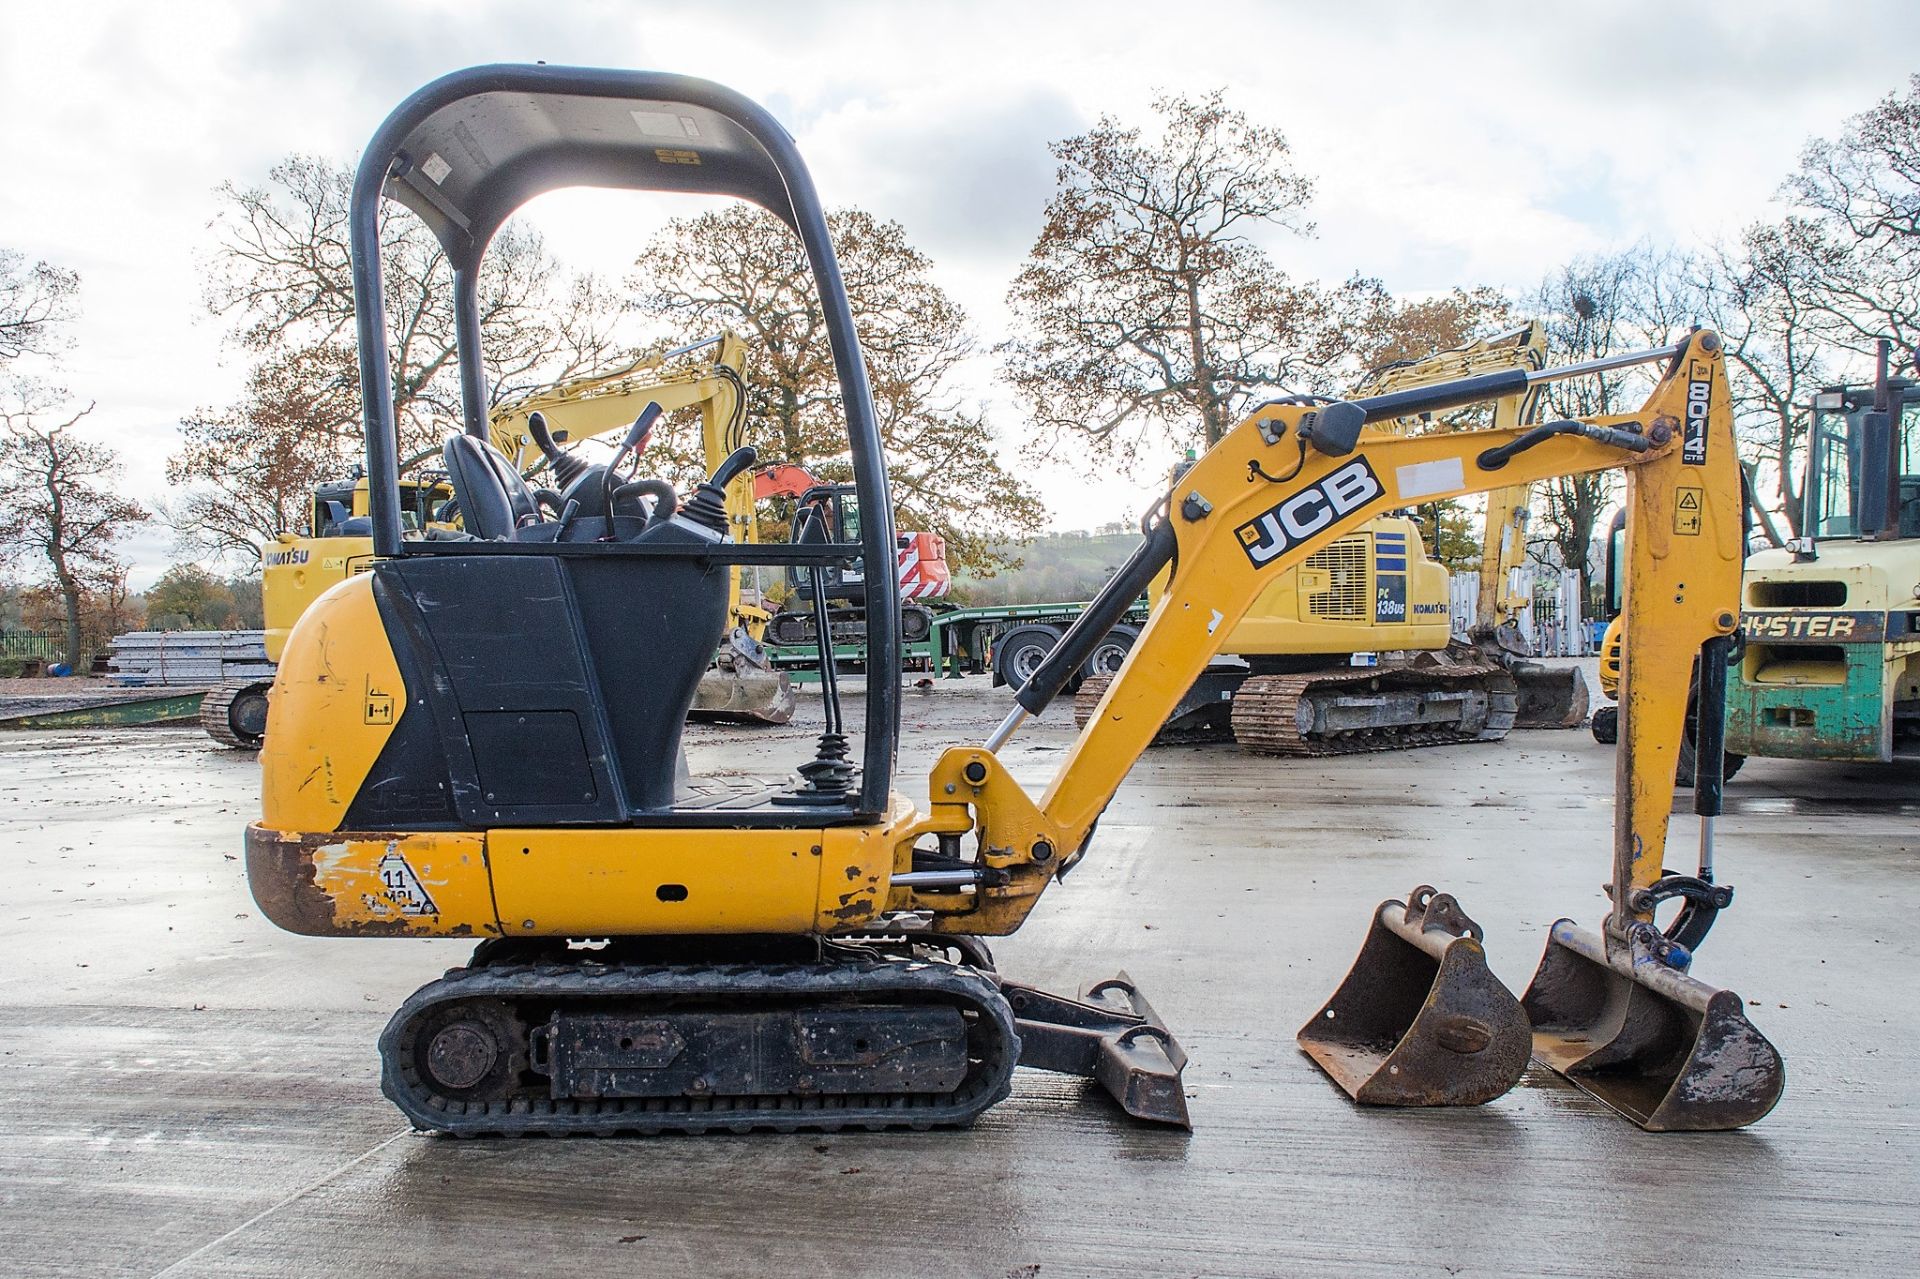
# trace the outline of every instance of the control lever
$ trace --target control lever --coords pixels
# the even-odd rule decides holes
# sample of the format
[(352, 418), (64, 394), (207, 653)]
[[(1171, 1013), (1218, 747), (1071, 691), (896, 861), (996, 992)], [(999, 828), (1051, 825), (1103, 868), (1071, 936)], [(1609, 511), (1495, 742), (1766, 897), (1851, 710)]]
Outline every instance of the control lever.
[(558, 440), (565, 437), (564, 431), (557, 438), (549, 429), (543, 413), (536, 411), (529, 415), (527, 425), (528, 435), (553, 470), (556, 489), (564, 490), (590, 468), (590, 464), (560, 448)]
[(751, 446), (744, 446), (728, 456), (715, 471), (707, 482), (715, 487), (724, 490), (747, 469), (754, 465), (757, 460), (757, 450)]
[(643, 450), (655, 424), (664, 411), (658, 402), (649, 402), (628, 429), (613, 458), (608, 464), (602, 478), (604, 508), (611, 513), (617, 472), (629, 456)]
[(707, 480), (699, 485), (694, 495), (681, 509), (681, 515), (721, 534), (728, 533), (728, 521), (725, 503), (726, 487), (757, 462), (757, 450), (751, 446), (744, 446), (727, 457)]

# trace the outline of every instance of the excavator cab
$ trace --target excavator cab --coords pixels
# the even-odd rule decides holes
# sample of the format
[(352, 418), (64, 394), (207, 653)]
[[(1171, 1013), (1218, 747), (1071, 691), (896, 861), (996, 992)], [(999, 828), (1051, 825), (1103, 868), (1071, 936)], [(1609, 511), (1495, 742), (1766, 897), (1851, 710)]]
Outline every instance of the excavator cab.
[[(477, 293), (480, 263), (492, 236), (515, 210), (542, 192), (573, 184), (738, 197), (766, 207), (798, 234), (820, 287), (824, 321), (837, 351), (855, 492), (875, 511), (889, 509), (876, 421), (821, 208), (789, 138), (760, 108), (719, 87), (675, 76), (539, 67), (494, 67), (461, 72), (426, 87), (394, 112), (370, 145), (356, 181), (353, 226), (375, 565), (370, 589), (405, 686), (436, 690), (400, 709), (382, 754), (388, 800), (362, 797), (386, 819), (589, 824), (672, 820), (678, 735), (695, 687), (727, 628), (727, 577), (735, 565), (799, 560), (844, 571), (886, 559), (890, 532), (883, 517), (862, 537), (785, 548), (736, 544), (721, 507), (723, 492), (752, 460), (737, 453), (684, 503), (643, 478), (576, 476), (555, 510), (490, 440)], [(452, 262), (465, 430), (446, 441), (446, 469), (469, 539), (418, 541), (405, 536), (374, 234), (381, 202), (402, 204), (437, 236)], [(877, 814), (888, 804), (894, 706), (885, 691), (869, 698), (865, 756), (846, 770), (851, 783), (810, 816)], [(729, 797), (734, 821), (791, 826), (793, 814), (765, 797)], [(883, 620), (869, 640), (883, 651), (898, 644)], [(645, 437), (638, 421), (625, 442), (630, 450)], [(529, 685), (530, 661), (545, 672)]]

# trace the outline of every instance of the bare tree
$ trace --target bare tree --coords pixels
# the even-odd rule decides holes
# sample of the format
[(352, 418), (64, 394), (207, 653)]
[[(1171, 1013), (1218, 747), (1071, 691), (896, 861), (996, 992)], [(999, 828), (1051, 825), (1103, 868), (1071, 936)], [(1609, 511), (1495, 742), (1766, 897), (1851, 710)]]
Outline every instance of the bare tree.
[[(989, 424), (952, 389), (952, 375), (975, 349), (964, 311), (932, 279), (930, 260), (909, 243), (901, 226), (852, 208), (830, 212), (828, 222), (868, 370), (901, 524), (946, 536), (951, 557), (979, 575), (1006, 561), (994, 547), (1036, 527), (1044, 511), (1031, 489), (1000, 464)], [(765, 460), (801, 463), (829, 480), (850, 476), (839, 389), (817, 292), (800, 242), (783, 224), (757, 209), (742, 205), (671, 223), (638, 259), (631, 283), (643, 313), (672, 325), (678, 340), (691, 340), (728, 327), (746, 336), (753, 355), (748, 370), (747, 437)], [(688, 469), (698, 464), (696, 447), (684, 435), (655, 445)]]
[[(1699, 300), (1689, 287), (1690, 269), (1684, 257), (1645, 243), (1621, 252), (1577, 258), (1545, 278), (1526, 305), (1545, 325), (1549, 365), (1576, 362), (1666, 342), (1684, 331)], [(1585, 569), (1597, 521), (1613, 497), (1616, 481), (1612, 471), (1552, 478), (1537, 486), (1551, 543), (1561, 565)], [(1641, 404), (1653, 381), (1645, 365), (1546, 384), (1543, 411), (1558, 417), (1588, 417), (1630, 412)]]
[(29, 265), (19, 252), (0, 247), (0, 366), (29, 353), (51, 354), (58, 346), (60, 328), (75, 317), (79, 279), (76, 273), (40, 261)]
[(1795, 536), (1801, 531), (1801, 499), (1793, 479), (1810, 424), (1812, 393), (1835, 376), (1828, 345), (1809, 306), (1805, 266), (1794, 244), (1775, 224), (1749, 226), (1736, 246), (1721, 246), (1702, 258), (1697, 268), (1703, 316), (1724, 337), (1736, 428), (1751, 457), (1771, 472), (1779, 507)]
[(1147, 445), (1215, 443), (1261, 390), (1308, 392), (1333, 390), (1357, 323), (1380, 298), (1378, 285), (1361, 279), (1333, 289), (1291, 281), (1252, 237), (1268, 227), (1310, 233), (1303, 215), (1313, 184), (1293, 170), (1288, 144), (1279, 130), (1253, 124), (1217, 91), (1196, 98), (1169, 95), (1156, 101), (1153, 137), (1104, 115), (1089, 132), (1054, 143), (1058, 189), (1046, 209), (1043, 227), (1007, 297), (1017, 328), (1001, 348), (1006, 374), (1039, 429), (1038, 447), (1091, 447), (1133, 470)]
[(1837, 140), (1816, 139), (1804, 150), (1798, 170), (1787, 179), (1782, 192), (1794, 208), (1775, 233), (1804, 277), (1801, 290), (1808, 316), (1826, 339), (1866, 356), (1878, 338), (1890, 338), (1909, 353), (1920, 344), (1920, 72), (1910, 77), (1904, 94), (1890, 94), (1869, 110), (1849, 120)]
[[(296, 496), (315, 479), (339, 471), (362, 447), (348, 224), (352, 167), (314, 156), (292, 156), (273, 167), (266, 187), (221, 186), (216, 245), (208, 263), (207, 306), (232, 325), (231, 339), (252, 365), (245, 397), (236, 405), (201, 409), (182, 423), (187, 445), (169, 461), (170, 479), (189, 488), (168, 509), (169, 522), (189, 541), (211, 550), (245, 550), (301, 525), (307, 504)], [(598, 278), (566, 275), (535, 232), (509, 223), (496, 237), (482, 266), (479, 284), (482, 340), (494, 403), (594, 370), (623, 354), (612, 335), (620, 306)], [(418, 219), (390, 209), (381, 224), (395, 408), (403, 456), (435, 447), (460, 412), (451, 266), (434, 238)]]
[(43, 558), (64, 614), (66, 661), (78, 667), (83, 649), (82, 609), (89, 593), (118, 591), (124, 598), (124, 565), (114, 552), (114, 543), (132, 527), (148, 519), (147, 512), (112, 489), (120, 468), (113, 451), (84, 439), (75, 429), (92, 404), (48, 426), (49, 410), (59, 397), (41, 387), (16, 387), (13, 400), (0, 410), (0, 556)]

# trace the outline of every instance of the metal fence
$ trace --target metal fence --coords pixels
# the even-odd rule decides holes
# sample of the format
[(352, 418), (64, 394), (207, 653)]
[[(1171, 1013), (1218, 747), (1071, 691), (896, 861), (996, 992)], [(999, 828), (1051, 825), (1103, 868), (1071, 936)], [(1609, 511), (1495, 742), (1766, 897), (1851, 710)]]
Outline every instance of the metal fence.
[[(1509, 584), (1516, 594), (1525, 595), (1533, 602), (1521, 610), (1517, 622), (1538, 656), (1555, 657), (1588, 656), (1595, 650), (1584, 615), (1584, 587), (1581, 573), (1572, 569), (1546, 570), (1528, 566), (1513, 570), (1517, 580)], [(1465, 637), (1476, 623), (1480, 583), (1478, 573), (1455, 573), (1450, 582), (1450, 608), (1453, 633)]]
[(13, 629), (0, 629), (0, 658), (37, 658), (49, 661), (63, 659), (65, 651), (65, 632), (56, 630), (40, 631)]

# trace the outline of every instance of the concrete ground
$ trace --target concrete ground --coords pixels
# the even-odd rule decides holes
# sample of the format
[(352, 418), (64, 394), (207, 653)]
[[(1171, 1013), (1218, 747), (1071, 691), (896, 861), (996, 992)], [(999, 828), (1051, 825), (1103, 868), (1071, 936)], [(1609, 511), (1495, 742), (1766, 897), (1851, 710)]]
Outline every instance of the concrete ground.
[[(1090, 857), (998, 951), (1007, 971), (1064, 988), (1127, 968), (1188, 1047), (1192, 1134), (1135, 1125), (1079, 1081), (1020, 1071), (1014, 1096), (965, 1133), (458, 1142), (411, 1133), (378, 1092), (374, 1040), (394, 1006), (468, 951), (462, 943), (298, 939), (260, 919), (243, 882), (240, 831), (257, 807), (257, 766), (185, 729), (0, 736), (0, 1275), (268, 1276), (508, 1274), (1153, 1275), (1912, 1275), (1920, 1249), (1914, 902), (1920, 898), (1920, 772), (1752, 761), (1731, 786), (1719, 842), (1722, 876), (1740, 890), (1695, 970), (1737, 988), (1790, 1065), (1787, 1095), (1773, 1116), (1738, 1134), (1648, 1135), (1537, 1068), (1509, 1096), (1472, 1111), (1359, 1111), (1296, 1051), (1292, 1035), (1343, 975), (1376, 903), (1426, 880), (1455, 893), (1484, 926), (1496, 971), (1520, 989), (1557, 914), (1598, 922), (1608, 858), (1612, 753), (1581, 732), (1517, 734), (1502, 744), (1304, 763), (1247, 758), (1224, 746), (1153, 751), (1109, 810)], [(908, 694), (901, 780), (910, 793), (939, 747), (978, 739), (1006, 708), (1005, 694), (972, 684)], [(692, 730), (694, 770), (753, 769), (806, 749), (807, 730), (794, 728)], [(1005, 753), (1023, 782), (1041, 784), (1071, 736), (1057, 711)], [(1691, 817), (1675, 817), (1679, 857), (1692, 847)]]

